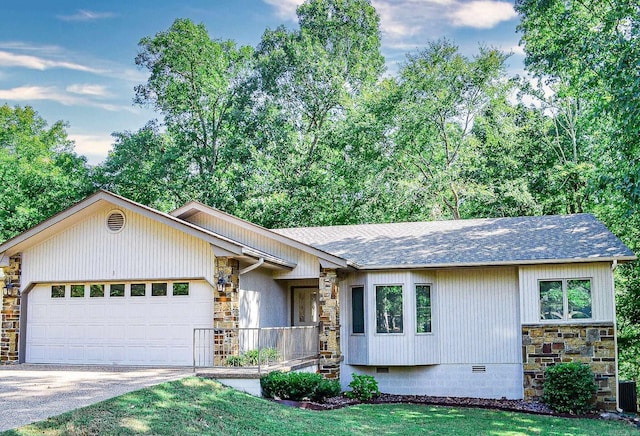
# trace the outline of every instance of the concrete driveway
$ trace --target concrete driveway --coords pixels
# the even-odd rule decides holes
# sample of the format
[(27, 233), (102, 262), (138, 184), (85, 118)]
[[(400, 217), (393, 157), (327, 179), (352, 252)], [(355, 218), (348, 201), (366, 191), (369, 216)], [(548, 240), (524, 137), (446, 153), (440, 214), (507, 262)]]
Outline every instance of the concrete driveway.
[(8, 430), (114, 397), (145, 387), (193, 375), (191, 368), (144, 368), (108, 366), (70, 366), (21, 364), (23, 365), (0, 365), (0, 431)]

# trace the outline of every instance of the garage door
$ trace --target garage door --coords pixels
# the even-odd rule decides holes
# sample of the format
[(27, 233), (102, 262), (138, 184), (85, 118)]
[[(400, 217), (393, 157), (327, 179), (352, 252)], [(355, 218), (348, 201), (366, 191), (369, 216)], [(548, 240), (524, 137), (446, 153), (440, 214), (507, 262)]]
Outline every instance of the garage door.
[(213, 292), (205, 282), (158, 282), (154, 283), (120, 283), (104, 284), (100, 283), (39, 285), (29, 293), (27, 315), (26, 362), (31, 363), (153, 365), (192, 365), (193, 327), (212, 327), (213, 311)]

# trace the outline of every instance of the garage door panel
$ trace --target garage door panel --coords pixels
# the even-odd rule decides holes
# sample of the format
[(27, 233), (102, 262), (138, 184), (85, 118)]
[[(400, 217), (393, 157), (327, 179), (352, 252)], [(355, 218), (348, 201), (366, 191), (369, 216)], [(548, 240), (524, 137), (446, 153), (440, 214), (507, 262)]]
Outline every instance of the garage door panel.
[(210, 327), (213, 323), (213, 293), (207, 283), (191, 283), (188, 296), (156, 296), (132, 297), (127, 290), (125, 297), (79, 298), (51, 298), (51, 289), (49, 285), (36, 286), (28, 295), (26, 361), (34, 363), (116, 364), (139, 365), (190, 365), (192, 361), (192, 336), (194, 327)]

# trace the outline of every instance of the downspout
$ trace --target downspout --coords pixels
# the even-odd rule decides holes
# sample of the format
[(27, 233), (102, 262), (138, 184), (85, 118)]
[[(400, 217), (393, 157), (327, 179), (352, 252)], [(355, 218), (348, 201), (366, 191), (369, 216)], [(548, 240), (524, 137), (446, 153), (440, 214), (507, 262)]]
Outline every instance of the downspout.
[(264, 264), (264, 258), (260, 258), (257, 263), (254, 264), (240, 270), (238, 274), (241, 275), (245, 274), (253, 270), (258, 268)]
[(619, 406), (619, 370), (618, 372), (619, 362), (618, 346), (617, 335), (617, 312), (616, 307), (615, 288), (615, 284), (614, 273), (618, 266), (618, 262), (617, 259), (613, 259), (611, 267), (611, 282), (612, 288), (613, 310), (613, 318), (614, 336), (615, 367), (616, 409), (617, 413), (623, 413), (623, 410)]

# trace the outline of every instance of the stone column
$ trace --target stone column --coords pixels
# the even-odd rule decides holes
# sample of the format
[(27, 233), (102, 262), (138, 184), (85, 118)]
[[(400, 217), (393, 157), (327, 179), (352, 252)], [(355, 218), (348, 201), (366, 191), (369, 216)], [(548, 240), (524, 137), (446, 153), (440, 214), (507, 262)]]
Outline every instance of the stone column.
[(591, 323), (578, 325), (556, 324), (535, 324), (522, 326), (522, 344), (524, 372), (524, 396), (526, 400), (536, 400), (541, 398), (543, 394), (544, 374), (547, 367), (563, 362), (581, 362), (589, 365), (593, 371), (598, 388), (596, 395), (596, 408), (615, 411), (617, 394), (616, 377), (615, 329), (613, 323)]
[[(224, 257), (216, 257), (216, 264), (214, 281), (216, 285), (214, 292), (214, 308), (213, 327), (220, 330), (214, 332), (214, 366), (220, 366), (224, 365), (227, 357), (231, 355), (236, 356), (239, 354), (239, 337), (238, 333), (239, 323), (239, 300), (238, 296), (239, 274), (239, 262), (235, 259)], [(218, 283), (221, 276), (225, 283), (220, 289)]]
[[(0, 326), (0, 363), (4, 364), (9, 363), (19, 363), (19, 352), (20, 298), (19, 293), (21, 277), (21, 255), (17, 255), (10, 258), (10, 263), (8, 267), (3, 267), (4, 276), (9, 278), (13, 286), (12, 295), (2, 295), (2, 302)], [(4, 293), (4, 282), (2, 288)]]
[(336, 270), (330, 269), (322, 269), (319, 281), (319, 350), (320, 355), (319, 366), (320, 374), (327, 379), (340, 379), (340, 365), (343, 358), (340, 346), (340, 325), (339, 302), (339, 292), (337, 274)]

